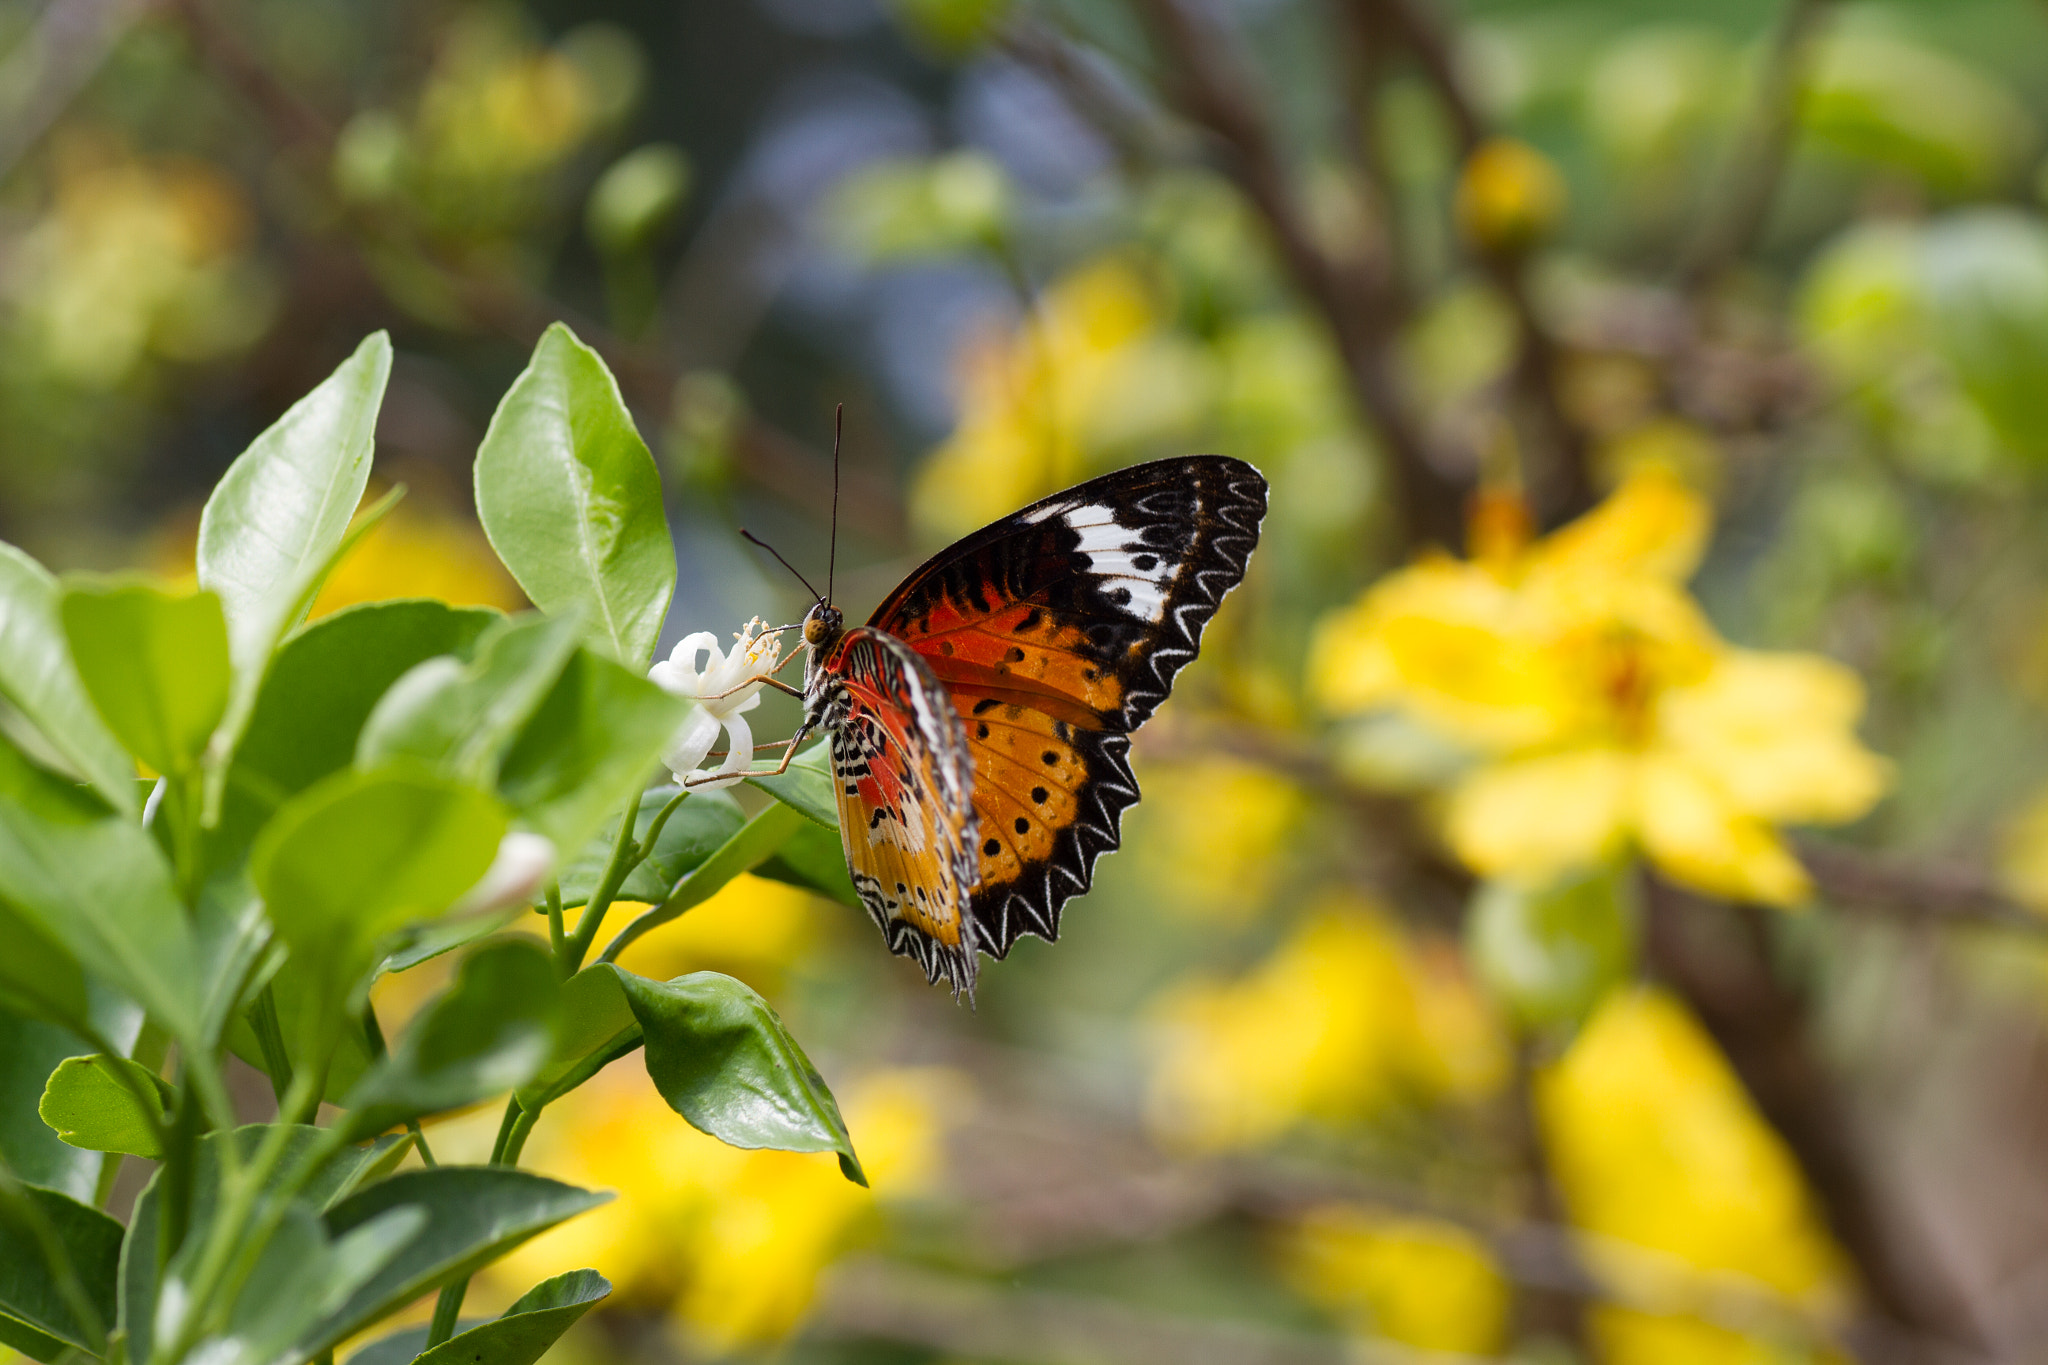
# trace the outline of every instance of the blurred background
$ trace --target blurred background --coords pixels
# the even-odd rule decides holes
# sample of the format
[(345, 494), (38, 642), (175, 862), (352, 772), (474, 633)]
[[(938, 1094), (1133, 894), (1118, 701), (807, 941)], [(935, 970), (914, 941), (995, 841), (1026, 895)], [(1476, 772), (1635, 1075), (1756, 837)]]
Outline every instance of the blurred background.
[[(2048, 660), (2048, 6), (2024, 0), (0, 0), (0, 534), (54, 566), (189, 573), (199, 502), (237, 451), (376, 327), (398, 346), (376, 459), (410, 496), (331, 582), (318, 611), (392, 595), (522, 606), (475, 524), (468, 469), (490, 413), (544, 325), (560, 317), (607, 356), (663, 468), (683, 573), (666, 638), (800, 612), (803, 593), (735, 535), (745, 524), (815, 575), (826, 560), (834, 406), (846, 408), (838, 599), (858, 618), (930, 550), (1045, 493), (1141, 458), (1216, 449), (1259, 464), (1274, 485), (1261, 553), (1137, 753), (1146, 796), (1056, 946), (1030, 939), (986, 973), (971, 1011), (888, 954), (860, 912), (749, 876), (626, 957), (641, 972), (732, 971), (768, 995), (839, 1092), (875, 1188), (843, 1183), (829, 1157), (726, 1150), (669, 1115), (630, 1059), (546, 1115), (528, 1163), (624, 1197), (519, 1252), (471, 1301), (494, 1308), (556, 1270), (597, 1266), (619, 1291), (556, 1350), (571, 1365), (683, 1362), (1677, 1362), (2048, 1360)], [(495, 1118), (438, 1124), (443, 1159), (483, 1158)], [(417, 972), (385, 983), (386, 1028), (425, 992)], [(787, 734), (794, 709), (771, 697), (754, 732)]]

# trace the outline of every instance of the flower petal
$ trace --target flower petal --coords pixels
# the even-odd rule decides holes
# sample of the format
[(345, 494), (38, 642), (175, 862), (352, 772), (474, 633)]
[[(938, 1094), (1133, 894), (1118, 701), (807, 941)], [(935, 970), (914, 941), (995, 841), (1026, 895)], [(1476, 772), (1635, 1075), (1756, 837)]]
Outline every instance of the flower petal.
[(662, 752), (661, 759), (678, 781), (701, 764), (722, 730), (719, 720), (704, 705), (693, 707)]
[(1785, 907), (1798, 905), (1810, 897), (1812, 888), (1806, 873), (1770, 824), (1741, 810), (1709, 776), (1685, 760), (1652, 753), (1638, 762), (1634, 796), (1634, 822), (1646, 851), (1659, 868), (1674, 879), (1713, 894)]
[(1626, 575), (1643, 574), (1681, 583), (1692, 575), (1704, 550), (1710, 525), (1710, 510), (1705, 500), (1691, 490), (1673, 470), (1661, 465), (1639, 466), (1600, 506), (1543, 539), (1531, 552), (1532, 567), (1579, 570)]
[(1612, 748), (1592, 748), (1489, 765), (1470, 776), (1451, 793), (1447, 822), (1448, 839), (1461, 858), (1482, 875), (1537, 879), (1611, 859), (1625, 833), (1632, 762), (1627, 754)]
[(741, 774), (751, 764), (754, 751), (750, 728), (744, 718), (737, 715), (727, 715), (722, 722), (728, 740), (726, 757), (715, 772), (728, 775), (712, 781), (700, 781), (694, 784), (696, 790), (709, 790), (731, 786), (742, 780)]
[(1861, 680), (1850, 670), (1819, 655), (1732, 650), (1699, 684), (1670, 691), (1660, 701), (1657, 723), (1658, 743), (1681, 753), (1689, 766), (1710, 778), (1740, 812), (1774, 822), (1839, 823), (1860, 818), (1880, 799), (1889, 784), (1889, 765), (1861, 745), (1852, 730), (1865, 702)]

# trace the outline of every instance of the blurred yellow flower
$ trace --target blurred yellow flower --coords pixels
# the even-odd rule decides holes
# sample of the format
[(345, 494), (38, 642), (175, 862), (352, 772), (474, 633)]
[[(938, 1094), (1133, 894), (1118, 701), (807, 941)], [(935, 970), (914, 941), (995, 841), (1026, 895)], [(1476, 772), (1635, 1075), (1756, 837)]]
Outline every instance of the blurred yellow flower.
[[(692, 971), (717, 970), (737, 977), (765, 993), (775, 990), (782, 970), (819, 937), (823, 927), (820, 911), (827, 903), (796, 886), (744, 873), (677, 920), (636, 941), (619, 955), (622, 967), (663, 981)], [(607, 929), (622, 929), (647, 907), (619, 901), (610, 912)]]
[(2001, 843), (1999, 862), (2000, 878), (2007, 891), (2021, 902), (2037, 910), (2048, 914), (2048, 792), (2035, 798), (2006, 825)]
[(948, 540), (1105, 468), (1119, 452), (1192, 430), (1212, 399), (1211, 364), (1205, 352), (1164, 325), (1151, 286), (1135, 265), (1113, 257), (1086, 267), (1045, 289), (1031, 315), (1012, 335), (985, 337), (963, 356), (960, 419), (952, 437), (932, 453), (911, 491), (911, 515), (921, 534)]
[[(1736, 1297), (1779, 1302), (1811, 1322), (1835, 1310), (1844, 1286), (1841, 1257), (1823, 1230), (1791, 1155), (1760, 1116), (1716, 1047), (1682, 1006), (1655, 989), (1616, 992), (1594, 1015), (1564, 1057), (1538, 1074), (1534, 1101), (1554, 1179), (1574, 1225), (1588, 1236), (1582, 1249), (1590, 1267), (1633, 1302), (1690, 1305)], [(1596, 1310), (1592, 1322), (1605, 1359), (1615, 1365), (1742, 1362), (1780, 1359), (1731, 1329), (1681, 1314), (1670, 1316), (1609, 1307)]]
[(30, 337), (29, 352), (65, 380), (98, 390), (117, 386), (149, 354), (184, 360), (208, 359), (255, 340), (269, 321), (273, 291), (247, 256), (251, 214), (235, 182), (204, 162), (183, 159), (145, 160), (132, 156), (109, 139), (75, 134), (56, 144), (51, 205), (16, 244), (6, 267), (6, 288)]
[(1454, 208), (1458, 225), (1468, 240), (1487, 251), (1509, 253), (1525, 250), (1550, 234), (1566, 210), (1566, 182), (1555, 164), (1539, 150), (1515, 138), (1495, 137), (1479, 145), (1466, 160), (1457, 182)]
[(1469, 983), (1446, 970), (1441, 958), (1422, 969), (1397, 930), (1371, 906), (1333, 896), (1263, 963), (1238, 981), (1193, 980), (1168, 990), (1151, 1009), (1156, 1059), (1146, 1104), (1149, 1124), (1163, 1144), (1196, 1151), (1223, 1151), (1274, 1141), (1304, 1120), (1339, 1121), (1361, 1118), (1401, 1096), (1468, 1098), (1496, 1087), (1505, 1069), (1504, 1042)]
[(1814, 654), (1748, 652), (1722, 642), (1682, 586), (1698, 561), (1708, 531), (1708, 509), (1668, 468), (1644, 464), (1593, 512), (1535, 543), (1490, 534), (1471, 563), (1436, 555), (1390, 576), (1323, 623), (1312, 650), (1309, 684), (1322, 705), (1336, 713), (1394, 709), (1474, 750), (1480, 759), (1450, 785), (1445, 832), (1459, 855), (1482, 875), (1540, 880), (1620, 856), (1633, 841), (1669, 876), (1715, 893), (1782, 905), (1803, 901), (1811, 886), (1775, 826), (1853, 821), (1875, 804), (1888, 783), (1888, 768), (1853, 735), (1864, 692), (1852, 671)]
[(714, 1352), (780, 1340), (801, 1321), (825, 1268), (857, 1239), (879, 1200), (916, 1198), (942, 1178), (945, 1129), (967, 1099), (967, 1081), (942, 1068), (877, 1071), (838, 1091), (844, 1115), (873, 1188), (867, 1191), (843, 1179), (833, 1155), (736, 1150), (698, 1132), (669, 1110), (645, 1078), (638, 1058), (627, 1058), (549, 1111), (528, 1151), (527, 1166), (572, 1182), (620, 1191), (622, 1198), (523, 1247), (491, 1272), (512, 1294), (568, 1266), (593, 1266), (608, 1275), (624, 1302), (668, 1303), (696, 1340)]
[(1196, 761), (1145, 765), (1139, 773), (1146, 800), (1128, 816), (1126, 841), (1147, 894), (1169, 912), (1196, 920), (1245, 921), (1263, 911), (1285, 865), (1285, 849), (1309, 806), (1299, 788), (1270, 769), (1222, 757), (1206, 757)]
[(422, 157), (439, 175), (488, 184), (546, 169), (567, 153), (588, 132), (597, 98), (586, 86), (582, 71), (560, 52), (529, 45), (494, 13), (477, 9), (451, 28), (420, 97), (416, 124)]
[(435, 506), (425, 499), (410, 497), (398, 505), (341, 560), (314, 601), (312, 619), (358, 603), (401, 597), (430, 597), (456, 605), (482, 605), (510, 611), (524, 607), (527, 601), (472, 517)]
[(1388, 1339), (1423, 1350), (1477, 1356), (1495, 1356), (1504, 1344), (1511, 1302), (1510, 1291), (1482, 1240), (1460, 1227), (1435, 1219), (1390, 1216), (1348, 1205), (1334, 1204), (1313, 1209), (1283, 1233), (1277, 1248), (1284, 1276), (1301, 1294), (1330, 1311), (1352, 1334)]

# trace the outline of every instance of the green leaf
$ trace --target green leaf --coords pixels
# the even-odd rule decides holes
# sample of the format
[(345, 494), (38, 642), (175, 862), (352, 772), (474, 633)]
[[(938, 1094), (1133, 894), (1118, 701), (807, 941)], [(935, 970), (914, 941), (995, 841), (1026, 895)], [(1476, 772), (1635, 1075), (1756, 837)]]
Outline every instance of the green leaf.
[(356, 751), (357, 766), (370, 767), (391, 757), (412, 756), (458, 778), (486, 787), (494, 784), (503, 754), (551, 690), (576, 648), (580, 631), (575, 617), (553, 618), (532, 614), (498, 621), (478, 639), (471, 663), (445, 656), (422, 662), (391, 684), (364, 724)]
[[(104, 1348), (98, 1337), (114, 1324), (116, 1272), (123, 1234), (122, 1225), (98, 1210), (55, 1191), (27, 1185), (0, 1185), (0, 1315), (47, 1337), (95, 1354)], [(78, 1306), (45, 1252), (52, 1245), (67, 1262), (86, 1303)], [(80, 1306), (97, 1318), (96, 1326), (80, 1320)]]
[(778, 852), (797, 831), (806, 828), (806, 818), (793, 807), (777, 803), (762, 809), (694, 870), (690, 871), (663, 900), (631, 922), (605, 949), (605, 960), (615, 959), (631, 942), (706, 900), (734, 878), (753, 869)]
[(74, 774), (92, 783), (102, 796), (125, 814), (135, 815), (137, 808), (134, 764), (99, 716), (71, 658), (58, 611), (59, 590), (55, 579), (27, 554), (0, 541), (0, 697), (20, 711)]
[(744, 983), (717, 973), (701, 972), (660, 983), (613, 966), (628, 1004), (645, 1037), (647, 1073), (666, 1102), (696, 1128), (735, 1147), (837, 1153), (843, 1174), (857, 1184), (867, 1184), (843, 1120), (827, 1086), (765, 1000)]
[(428, 773), (393, 767), (369, 773), (351, 771), (333, 775), (288, 802), (259, 838), (251, 858), (251, 876), (264, 898), (280, 938), (298, 954), (342, 953), (353, 961), (380, 938), (410, 923), (438, 917), (489, 868), (507, 826), (504, 811), (487, 792)]
[(2048, 461), (2048, 230), (2033, 216), (2006, 209), (1977, 209), (1946, 216), (1923, 235), (1923, 267), (1936, 345), (2003, 442), (2016, 453), (2037, 463)]
[(311, 1352), (329, 1347), (406, 1303), (446, 1283), (467, 1276), (537, 1234), (611, 1199), (611, 1194), (582, 1190), (511, 1167), (446, 1167), (402, 1172), (353, 1194), (330, 1209), (325, 1219), (330, 1235), (339, 1236), (395, 1208), (412, 1207), (425, 1211), (425, 1227), (396, 1257), (300, 1343)]
[(348, 1098), (350, 1130), (364, 1136), (415, 1118), (460, 1107), (523, 1086), (550, 1058), (559, 1021), (558, 986), (551, 958), (541, 946), (524, 939), (507, 939), (484, 945), (463, 960), (455, 983), (417, 1019), (387, 1057), (372, 1067)]
[(552, 1055), (545, 1066), (515, 1094), (523, 1109), (535, 1112), (576, 1088), (605, 1065), (640, 1045), (641, 1031), (613, 969), (600, 964), (576, 973), (560, 989), (561, 1022)]
[(88, 1017), (89, 1003), (86, 976), (76, 957), (37, 921), (11, 908), (0, 900), (0, 941), (8, 946), (0, 956), (0, 1011), (9, 1011), (74, 1030)]
[(189, 1041), (199, 1038), (205, 983), (200, 979), (191, 925), (173, 890), (169, 865), (149, 833), (78, 789), (34, 767), (10, 744), (0, 739), (0, 899), (95, 975), (139, 1002), (176, 1036)]
[(536, 830), (562, 850), (580, 849), (604, 822), (641, 792), (658, 763), (659, 753), (688, 712), (690, 704), (622, 666), (584, 650), (576, 653), (505, 757), (498, 778), (498, 793)]
[(446, 919), (415, 926), (397, 936), (380, 970), (384, 972), (401, 972), (505, 929), (525, 918), (531, 911), (528, 905), (515, 905), (497, 911)]
[(381, 695), (408, 669), (439, 654), (467, 657), (480, 634), (500, 616), (486, 609), (453, 607), (431, 600), (400, 600), (364, 604), (321, 618), (285, 642), (264, 681), (229, 774), (221, 837), (235, 852), (213, 857), (216, 867), (237, 859), (284, 800), (352, 764), (359, 734)]
[(230, 681), (227, 628), (220, 599), (210, 591), (178, 597), (139, 581), (68, 580), (59, 602), (60, 618), (80, 677), (100, 716), (131, 753), (159, 772), (177, 774), (194, 771), (227, 704)]
[[(294, 1200), (232, 1306), (225, 1333), (200, 1340), (190, 1355), (214, 1365), (269, 1365), (281, 1359), (303, 1359), (316, 1352), (297, 1344), (312, 1334), (373, 1276), (391, 1264), (426, 1223), (425, 1211), (412, 1207), (397, 1207), (331, 1238), (314, 1209), (303, 1201)], [(186, 1267), (175, 1264), (171, 1289), (182, 1301), (191, 1292), (179, 1277)]]
[[(93, 1199), (104, 1160), (101, 1154), (67, 1146), (37, 1115), (37, 1107), (49, 1075), (65, 1058), (92, 1053), (94, 1047), (69, 1031), (49, 1023), (0, 1013), (0, 1162), (28, 1184), (54, 1189), (85, 1202)], [(101, 991), (90, 1012), (99, 1031), (114, 1046), (132, 1049), (141, 1026), (141, 1012), (133, 1004)]]
[(829, 743), (820, 742), (796, 757), (782, 775), (749, 778), (749, 783), (799, 812), (816, 824), (835, 832), (840, 828), (830, 764)]
[(68, 1145), (97, 1151), (130, 1154), (156, 1160), (164, 1154), (158, 1136), (163, 1124), (169, 1089), (153, 1072), (129, 1059), (97, 1055), (67, 1058), (51, 1073), (37, 1109), (41, 1119)]
[[(333, 1029), (323, 1023), (332, 1004), (336, 964), (315, 956), (288, 956), (270, 981), (286, 1050), (294, 1070), (314, 1063), (313, 1051), (324, 1057), (328, 1068), (323, 1098), (338, 1105), (373, 1063), (367, 1043), (357, 1028), (342, 1028), (337, 1042)], [(268, 1076), (269, 1069), (259, 1041), (245, 1011), (231, 1020), (226, 1037), (234, 1054)]]
[(1528, 1026), (1545, 1027), (1576, 1024), (1615, 986), (1635, 969), (1638, 913), (1631, 874), (1612, 868), (1567, 877), (1543, 886), (1525, 886), (1505, 881), (1484, 882), (1475, 890), (1466, 923), (1466, 947), (1477, 976)]
[(677, 566), (656, 467), (603, 360), (558, 322), (543, 335), (527, 368), (503, 398), (476, 456), (475, 487), (480, 520), (499, 556), (534, 603), (551, 614), (581, 609), (588, 640), (606, 656), (635, 669), (646, 669), (673, 592)]
[(329, 378), (294, 405), (239, 456), (215, 488), (202, 513), (197, 550), (198, 582), (220, 596), (228, 624), (234, 669), (233, 691), (222, 729), (221, 751), (232, 752), (247, 721), (276, 644), (303, 616), (341, 546), (366, 487), (372, 461), (374, 428), (392, 362), (389, 338), (380, 331), (369, 337)]
[[(127, 1338), (129, 1362), (146, 1362), (152, 1353), (160, 1279), (157, 1259), (161, 1197), (159, 1172), (139, 1196), (121, 1250), (119, 1272), (120, 1328)], [(327, 1160), (299, 1192), (298, 1199), (313, 1209), (328, 1209), (385, 1175), (410, 1147), (410, 1138), (387, 1138), (366, 1147), (348, 1147)], [(213, 1219), (221, 1179), (220, 1152), (227, 1135), (214, 1131), (201, 1138), (193, 1183), (190, 1235), (200, 1235)], [(309, 1151), (327, 1140), (320, 1128), (294, 1124), (286, 1135), (283, 1159), (277, 1164), (280, 1175), (298, 1169)], [(236, 1129), (232, 1138), (246, 1163), (274, 1130), (274, 1125), (249, 1125)]]
[(845, 852), (838, 833), (810, 823), (797, 827), (775, 854), (752, 869), (756, 875), (780, 881), (813, 891), (857, 909), (863, 907), (848, 870)]
[[(619, 900), (660, 903), (681, 878), (702, 864), (742, 827), (746, 819), (737, 802), (723, 790), (694, 791), (669, 817), (650, 856), (630, 873), (617, 894)], [(609, 821), (558, 874), (563, 906), (570, 908), (586, 904), (607, 866), (617, 835), (616, 819)], [(664, 785), (643, 793), (635, 823), (635, 838), (643, 842), (655, 817), (681, 789)]]
[(611, 1293), (612, 1285), (595, 1270), (581, 1269), (556, 1276), (530, 1289), (498, 1318), (487, 1320), (462, 1332), (431, 1350), (426, 1349), (428, 1326), (410, 1327), (369, 1344), (349, 1357), (348, 1365), (487, 1365), (533, 1365), (582, 1316)]

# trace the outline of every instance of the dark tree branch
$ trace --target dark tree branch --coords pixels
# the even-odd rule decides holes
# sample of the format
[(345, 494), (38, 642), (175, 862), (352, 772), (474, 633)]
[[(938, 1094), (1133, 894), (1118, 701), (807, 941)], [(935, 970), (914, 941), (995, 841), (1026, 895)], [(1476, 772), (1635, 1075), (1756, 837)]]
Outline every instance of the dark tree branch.
[(1184, 0), (1137, 0), (1168, 66), (1165, 84), (1187, 119), (1208, 133), (1223, 153), (1224, 167), (1264, 223), (1282, 263), (1306, 302), (1323, 317), (1347, 370), (1361, 415), (1380, 435), (1397, 481), (1407, 537), (1413, 542), (1459, 543), (1462, 539), (1463, 489), (1431, 464), (1425, 438), (1402, 396), (1393, 371), (1393, 315), (1384, 285), (1362, 264), (1325, 253), (1300, 209), (1287, 165), (1232, 36), (1204, 16), (1195, 15)]
[(1758, 84), (1757, 98), (1744, 129), (1727, 156), (1724, 185), (1706, 201), (1703, 225), (1682, 260), (1679, 272), (1680, 287), (1691, 293), (1704, 288), (1747, 250), (1763, 227), (1789, 155), (1808, 71), (1830, 0), (1788, 0)]
[[(1476, 262), (1507, 301), (1518, 325), (1519, 346), (1511, 377), (1540, 447), (1529, 480), (1532, 499), (1545, 525), (1555, 525), (1587, 509), (1594, 501), (1586, 438), (1561, 405), (1564, 352), (1537, 310), (1527, 276), (1527, 254), (1518, 250), (1499, 250), (1474, 241), (1468, 245)], [(1405, 51), (1422, 71), (1451, 122), (1462, 162), (1470, 159), (1493, 134), (1458, 70), (1452, 44), (1422, 0), (1344, 0), (1354, 40), (1372, 62), (1375, 51), (1389, 45)]]
[[(435, 279), (472, 326), (530, 347), (553, 321), (565, 321), (602, 356), (635, 406), (659, 422), (672, 412), (677, 383), (689, 366), (660, 346), (630, 341), (513, 276), (481, 273), (435, 249), (401, 212), (338, 211), (333, 220), (359, 258), (369, 248), (398, 252)], [(167, 0), (167, 11), (187, 28), (199, 56), (262, 117), (280, 146), (300, 156), (319, 174), (330, 164), (339, 125), (284, 82), (206, 0)], [(822, 518), (831, 512), (832, 464), (827, 456), (750, 413), (735, 436), (738, 472), (756, 487)], [(902, 505), (893, 488), (857, 467), (843, 470), (843, 501), (847, 517), (892, 542), (903, 535)], [(378, 272), (365, 269), (365, 279), (383, 289)]]
[[(1852, 1334), (1852, 1343), (1872, 1362), (1985, 1357), (1988, 1353), (1980, 1331), (1951, 1287), (1946, 1285), (1925, 1240), (1899, 1228), (1900, 1211), (1888, 1209), (1855, 1136), (1850, 1102), (1809, 1045), (1805, 998), (1773, 968), (1763, 909), (1716, 905), (1652, 878), (1646, 950), (1654, 970), (1684, 997), (1731, 1063), (1764, 1117), (1786, 1142), (1800, 1166), (1836, 1239), (1853, 1261), (1874, 1314)], [(1903, 1337), (1922, 1338), (1914, 1350), (1901, 1349)], [(1926, 1351), (1928, 1342), (1944, 1344), (1941, 1352)]]

